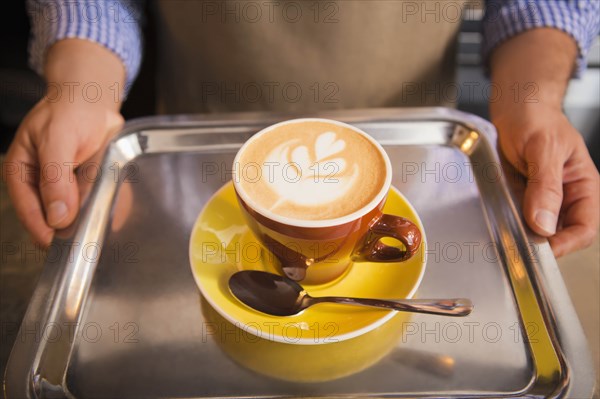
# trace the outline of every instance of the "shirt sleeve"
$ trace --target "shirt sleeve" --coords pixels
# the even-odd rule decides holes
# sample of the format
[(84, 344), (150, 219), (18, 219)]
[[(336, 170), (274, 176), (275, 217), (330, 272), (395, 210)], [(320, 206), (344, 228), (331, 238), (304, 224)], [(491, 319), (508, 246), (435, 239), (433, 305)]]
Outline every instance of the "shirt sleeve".
[(98, 43), (111, 51), (121, 59), (126, 70), (126, 84), (125, 91), (127, 92), (139, 71), (142, 55), (142, 36), (140, 28), (142, 4), (141, 0), (27, 0), (27, 9), (31, 23), (31, 31), (29, 45), (29, 64), (38, 74), (43, 75), (44, 62), (48, 48), (57, 41), (68, 38), (77, 38), (89, 40)]
[(487, 66), (492, 50), (508, 39), (520, 33), (533, 28), (549, 27), (558, 29), (567, 33), (576, 41), (578, 48), (577, 66), (574, 74), (579, 77), (585, 69), (587, 64), (586, 57), (595, 37), (600, 31), (600, 0), (486, 0), (486, 8), (483, 20), (483, 58)]

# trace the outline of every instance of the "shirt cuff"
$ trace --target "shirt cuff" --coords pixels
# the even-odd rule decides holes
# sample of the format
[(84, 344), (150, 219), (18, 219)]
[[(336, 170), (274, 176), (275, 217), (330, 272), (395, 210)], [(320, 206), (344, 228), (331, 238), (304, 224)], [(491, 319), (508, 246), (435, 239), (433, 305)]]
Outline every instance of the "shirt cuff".
[(27, 8), (31, 24), (31, 34), (29, 44), (29, 66), (42, 76), (46, 54), (50, 46), (62, 39), (73, 38), (85, 39), (100, 44), (115, 54), (122, 62), (126, 71), (125, 93), (127, 93), (139, 71), (142, 55), (142, 36), (140, 28), (141, 13), (135, 1), (99, 0), (80, 0), (76, 1), (52, 0), (27, 0)]
[(486, 11), (483, 21), (483, 37), (482, 54), (487, 69), (489, 65), (489, 58), (493, 50), (502, 43), (514, 36), (530, 29), (546, 27), (558, 29), (570, 35), (577, 42), (578, 54), (574, 76), (579, 78), (587, 66), (587, 54), (600, 28), (600, 1), (594, 0), (573, 1), (555, 0), (536, 1), (528, 0), (509, 1), (503, 0), (499, 1), (488, 0)]

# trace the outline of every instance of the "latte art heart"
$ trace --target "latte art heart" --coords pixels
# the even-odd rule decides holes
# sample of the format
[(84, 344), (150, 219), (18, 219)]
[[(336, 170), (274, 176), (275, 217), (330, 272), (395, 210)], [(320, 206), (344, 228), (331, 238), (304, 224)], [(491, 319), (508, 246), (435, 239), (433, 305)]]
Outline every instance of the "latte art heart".
[[(332, 201), (338, 201), (345, 196), (348, 195), (357, 182), (359, 174), (358, 166), (355, 161), (345, 158), (343, 151), (347, 143), (342, 139), (336, 140), (336, 134), (332, 132), (324, 132), (318, 136), (311, 148), (305, 145), (298, 139), (292, 139), (274, 148), (266, 157), (263, 167), (263, 175), (270, 177), (267, 181), (268, 186), (274, 191), (278, 199), (271, 207), (270, 211), (277, 212), (278, 206), (284, 206), (288, 203), (300, 206), (312, 207)], [(282, 172), (286, 169), (286, 173), (275, 173), (269, 176), (271, 171), (276, 171), (279, 164)]]
[(321, 121), (304, 121), (297, 123), (284, 124), (250, 142), (238, 158), (235, 175), (241, 188), (262, 208), (279, 215), (296, 219), (313, 220), (338, 218), (359, 210), (371, 201), (378, 193), (384, 184), (386, 176), (386, 164), (377, 147), (366, 137), (345, 126)]

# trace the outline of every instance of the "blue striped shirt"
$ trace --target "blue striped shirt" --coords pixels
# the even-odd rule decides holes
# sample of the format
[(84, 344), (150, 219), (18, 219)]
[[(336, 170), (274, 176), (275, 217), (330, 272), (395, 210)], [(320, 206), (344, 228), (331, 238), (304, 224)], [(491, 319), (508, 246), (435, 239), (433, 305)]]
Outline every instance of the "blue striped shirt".
[(111, 51), (120, 58), (126, 68), (126, 92), (139, 72), (142, 56), (141, 11), (143, 2), (139, 0), (27, 0), (27, 9), (31, 23), (31, 35), (29, 43), (29, 65), (42, 76), (46, 52), (52, 44), (62, 39), (71, 38), (85, 39), (98, 43)]
[(556, 28), (570, 35), (576, 42), (578, 49), (577, 65), (575, 71), (575, 76), (580, 76), (587, 64), (586, 59), (588, 52), (600, 30), (600, 0), (486, 0), (486, 11), (483, 21), (483, 44), (482, 49), (484, 60), (488, 59), (491, 52), (497, 46), (511, 37), (530, 29), (546, 27)]
[[(130, 87), (139, 70), (142, 57), (142, 36), (140, 27), (142, 16), (143, 0), (27, 0), (27, 6), (32, 26), (31, 38), (29, 46), (29, 60), (32, 68), (42, 75), (45, 56), (48, 48), (56, 41), (67, 38), (78, 38), (85, 39), (101, 44), (119, 57), (126, 68), (126, 90)], [(487, 0), (485, 14), (483, 21), (483, 42), (482, 49), (484, 60), (488, 59), (489, 55), (494, 48), (511, 37), (529, 29), (544, 27), (550, 27), (562, 30), (571, 36), (576, 41), (579, 52), (575, 74), (579, 76), (586, 66), (586, 55), (600, 29), (600, 0)]]

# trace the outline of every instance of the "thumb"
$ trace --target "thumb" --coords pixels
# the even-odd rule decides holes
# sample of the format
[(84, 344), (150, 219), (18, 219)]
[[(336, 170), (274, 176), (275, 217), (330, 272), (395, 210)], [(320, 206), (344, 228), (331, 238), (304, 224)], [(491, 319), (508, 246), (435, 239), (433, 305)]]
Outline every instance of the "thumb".
[(530, 145), (524, 154), (527, 165), (527, 185), (524, 197), (524, 216), (530, 228), (539, 235), (546, 236), (551, 236), (556, 233), (558, 218), (563, 198), (562, 178), (563, 174), (563, 159), (558, 152), (547, 148), (543, 145)]
[(40, 192), (48, 225), (54, 228), (66, 228), (74, 219), (78, 210), (78, 196), (77, 183), (74, 172), (77, 149), (76, 139), (70, 138), (64, 138), (59, 134), (48, 134), (49, 140), (39, 147), (40, 175)]

